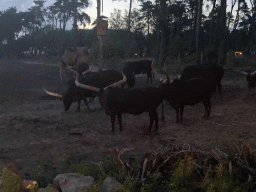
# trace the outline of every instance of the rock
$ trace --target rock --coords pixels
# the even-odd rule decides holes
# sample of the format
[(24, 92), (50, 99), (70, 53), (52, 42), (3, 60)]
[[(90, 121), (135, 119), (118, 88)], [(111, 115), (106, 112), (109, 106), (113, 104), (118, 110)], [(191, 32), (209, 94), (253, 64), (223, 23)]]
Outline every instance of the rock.
[(60, 174), (55, 177), (53, 181), (53, 187), (54, 187), (60, 191), (65, 192), (80, 192), (84, 191), (94, 182), (94, 178), (90, 176), (85, 176), (81, 174), (77, 173), (68, 173), (64, 174)]
[(108, 176), (104, 181), (101, 187), (101, 188), (100, 192), (114, 192), (122, 186), (118, 181), (113, 178)]

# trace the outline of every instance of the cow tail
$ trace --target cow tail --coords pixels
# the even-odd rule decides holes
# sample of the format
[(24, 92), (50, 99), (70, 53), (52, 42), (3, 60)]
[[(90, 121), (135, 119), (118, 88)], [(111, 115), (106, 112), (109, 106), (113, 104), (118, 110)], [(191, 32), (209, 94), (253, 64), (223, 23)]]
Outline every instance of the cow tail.
[(162, 122), (166, 121), (165, 120), (164, 113), (164, 107), (163, 106), (164, 100), (162, 100)]

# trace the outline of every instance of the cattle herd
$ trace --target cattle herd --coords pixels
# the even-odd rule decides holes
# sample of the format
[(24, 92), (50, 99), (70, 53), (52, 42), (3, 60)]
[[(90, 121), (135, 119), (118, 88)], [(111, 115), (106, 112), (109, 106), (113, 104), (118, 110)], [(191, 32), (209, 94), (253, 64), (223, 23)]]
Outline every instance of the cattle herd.
[[(68, 48), (61, 59), (62, 65), (61, 69), (65, 66), (73, 73), (73, 77), (67, 81), (68, 89), (63, 95), (51, 92), (45, 89), (46, 93), (57, 97), (64, 102), (65, 110), (69, 110), (72, 102), (78, 102), (77, 111), (80, 111), (81, 99), (85, 103), (90, 111), (91, 111), (87, 101), (87, 97), (99, 97), (100, 105), (111, 118), (112, 128), (113, 133), (115, 129), (115, 120), (117, 115), (120, 131), (122, 131), (122, 113), (127, 113), (137, 115), (147, 112), (149, 113), (150, 123), (146, 133), (150, 134), (154, 121), (155, 127), (154, 131), (158, 134), (158, 116), (157, 109), (161, 103), (163, 108), (163, 100), (167, 100), (171, 107), (175, 109), (176, 113), (176, 122), (182, 122), (185, 105), (194, 105), (200, 102), (204, 104), (205, 112), (204, 117), (209, 117), (211, 113), (211, 98), (217, 87), (220, 95), (222, 91), (221, 82), (224, 73), (223, 68), (217, 64), (217, 55), (215, 51), (209, 52), (205, 62), (193, 65), (186, 66), (183, 70), (180, 78), (171, 81), (169, 75), (165, 73), (166, 79), (162, 79), (157, 86), (149, 85), (135, 89), (135, 75), (147, 73), (147, 84), (155, 76), (159, 76), (154, 68), (153, 59), (146, 59), (130, 60), (125, 62), (121, 71), (111, 69), (95, 71), (92, 71), (88, 64), (88, 51), (86, 48), (76, 52), (72, 49)], [(256, 86), (256, 72), (246, 75), (246, 77), (249, 87), (252, 88)], [(164, 115), (162, 110), (162, 120), (164, 120)]]

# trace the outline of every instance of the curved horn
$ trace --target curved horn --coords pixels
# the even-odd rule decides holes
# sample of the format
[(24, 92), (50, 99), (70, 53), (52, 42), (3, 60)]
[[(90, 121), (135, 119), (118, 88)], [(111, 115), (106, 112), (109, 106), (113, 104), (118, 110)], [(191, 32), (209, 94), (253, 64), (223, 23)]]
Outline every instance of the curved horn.
[(164, 81), (164, 77), (163, 79), (158, 72), (156, 70), (153, 63), (154, 59), (152, 62), (151, 68), (152, 66), (152, 71), (155, 75), (160, 81)]
[(123, 72), (122, 71), (123, 79), (110, 85), (109, 85), (103, 89), (105, 90), (109, 87), (116, 87), (126, 82), (127, 79)]
[(165, 71), (165, 74), (167, 78), (161, 82), (164, 84), (168, 84), (172, 82), (170, 79), (170, 77)]
[(47, 88), (43, 87), (44, 91), (48, 94), (52, 96), (59, 97), (57, 98), (62, 98), (64, 97), (60, 94), (51, 92), (45, 89)]
[(139, 77), (138, 78), (142, 76), (143, 72), (141, 74), (137, 75), (135, 75), (135, 77)]
[(92, 70), (93, 66), (94, 65), (90, 65), (88, 70), (83, 72), (82, 75), (83, 75)]
[(96, 87), (91, 86), (79, 83), (78, 79), (79, 75), (80, 74), (76, 74), (75, 83), (77, 86), (91, 91), (98, 92), (100, 91), (100, 89)]

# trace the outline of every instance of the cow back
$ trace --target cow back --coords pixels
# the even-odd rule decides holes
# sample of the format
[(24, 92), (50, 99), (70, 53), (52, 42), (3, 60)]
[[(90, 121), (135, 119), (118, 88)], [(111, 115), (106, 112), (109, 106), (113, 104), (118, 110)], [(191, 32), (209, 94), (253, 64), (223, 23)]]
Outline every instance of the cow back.
[(128, 113), (136, 115), (140, 114), (144, 112), (148, 112), (151, 111), (159, 106), (163, 99), (163, 93), (157, 87), (153, 87), (149, 86), (150, 87), (138, 88), (125, 89), (123, 88), (109, 88), (105, 91), (103, 95), (100, 95), (100, 99), (103, 101), (105, 110), (106, 110), (107, 114), (111, 111), (119, 112), (124, 113)]
[(180, 104), (189, 105), (194, 105), (198, 103), (203, 99), (206, 98), (211, 97), (213, 93), (216, 89), (216, 87), (215, 83), (211, 78), (197, 77), (198, 78), (193, 78), (189, 80), (177, 80), (179, 79), (174, 80), (171, 84), (165, 87), (165, 99), (167, 99), (171, 106), (176, 107)]

